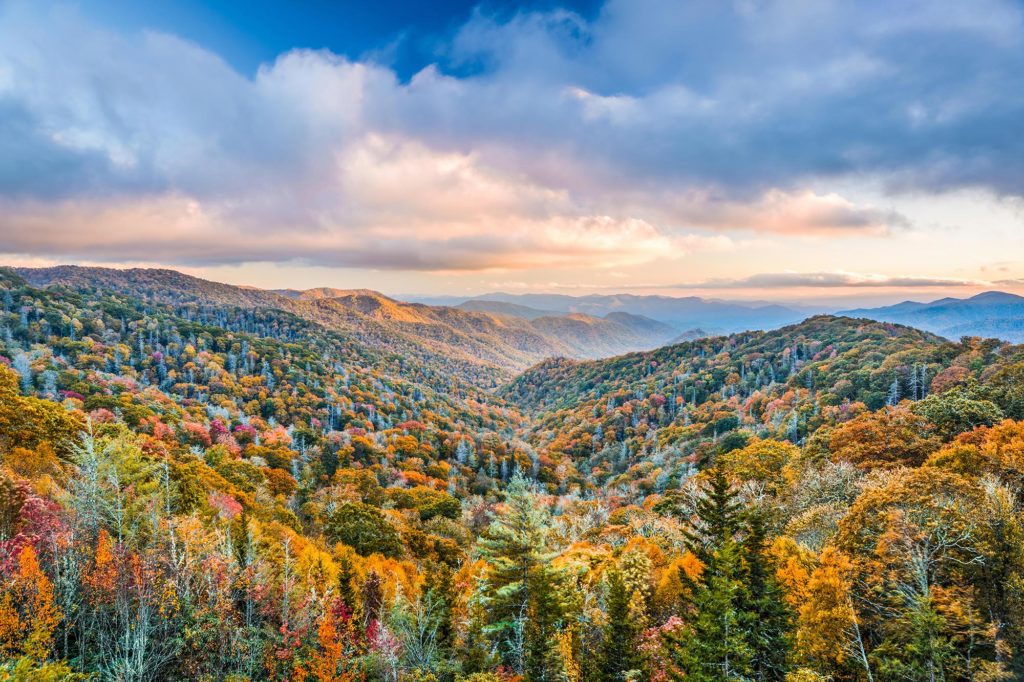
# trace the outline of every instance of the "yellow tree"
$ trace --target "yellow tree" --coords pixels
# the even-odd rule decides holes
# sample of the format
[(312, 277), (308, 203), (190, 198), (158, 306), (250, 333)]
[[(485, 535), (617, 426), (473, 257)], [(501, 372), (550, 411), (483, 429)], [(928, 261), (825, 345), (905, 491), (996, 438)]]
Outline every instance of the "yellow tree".
[(930, 433), (931, 426), (925, 418), (915, 414), (905, 407), (890, 407), (876, 412), (866, 413), (839, 425), (831, 431), (829, 438), (829, 449), (835, 461), (846, 461), (864, 469), (880, 468), (904, 465), (914, 466), (923, 463), (939, 446), (939, 439)]
[(927, 467), (892, 471), (864, 490), (839, 525), (838, 546), (856, 558), (858, 593), (873, 595), (863, 613), (872, 632), (872, 659), (890, 675), (910, 676), (925, 675), (923, 679), (962, 676), (977, 662), (979, 646), (991, 646), (991, 633), (986, 632), (975, 603), (975, 595), (967, 586), (968, 575), (984, 562), (978, 518), (983, 501), (976, 481), (939, 469)]
[(849, 557), (833, 547), (826, 547), (820, 555), (817, 566), (810, 572), (804, 592), (804, 599), (798, 610), (795, 653), (798, 660), (826, 674), (836, 672), (846, 664), (851, 642), (857, 652), (858, 634), (856, 627), (856, 615), (851, 605), (851, 585), (853, 565)]

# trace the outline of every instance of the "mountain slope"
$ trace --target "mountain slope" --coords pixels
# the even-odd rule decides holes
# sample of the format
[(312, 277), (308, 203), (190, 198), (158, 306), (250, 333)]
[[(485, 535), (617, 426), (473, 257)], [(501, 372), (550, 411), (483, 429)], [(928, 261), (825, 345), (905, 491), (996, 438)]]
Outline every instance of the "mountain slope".
[(946, 370), (960, 352), (958, 347), (930, 333), (888, 323), (820, 315), (789, 327), (767, 332), (745, 332), (725, 337), (707, 338), (639, 353), (592, 361), (548, 360), (523, 373), (501, 391), (501, 396), (532, 417), (530, 443), (546, 452), (571, 454), (580, 470), (606, 469), (610, 457), (624, 466), (652, 458), (679, 474), (685, 457), (714, 446), (717, 439), (733, 431), (799, 441), (806, 435), (866, 409), (878, 409), (900, 397), (922, 398), (930, 381)]
[[(785, 617), (787, 603), (807, 603), (806, 587), (843, 560), (846, 623), (855, 618), (871, 655), (916, 665), (921, 657), (906, 647), (906, 628), (922, 612), (904, 589), (918, 549), (938, 537), (932, 583), (954, 613), (970, 614), (972, 641), (964, 642), (962, 619), (929, 619), (927, 636), (947, 643), (951, 660), (981, 661), (993, 679), (1021, 679), (996, 660), (999, 650), (1024, 651), (1023, 616), (1012, 610), (1004, 641), (984, 611), (1018, 589), (1016, 573), (964, 570), (982, 557), (994, 566), (1018, 566), (1024, 543), (1016, 532), (1024, 421), (1023, 403), (1024, 350), (991, 340), (954, 343), (896, 324), (822, 316), (780, 330), (747, 332), (594, 361), (548, 360), (523, 373), (499, 395), (464, 381), (433, 347), (414, 356), (413, 340), (451, 350), (530, 323), (520, 318), (402, 304), (367, 290), (269, 301), (333, 321), (333, 329), (281, 308), (237, 305), (262, 294), (149, 275), (119, 285), (147, 291), (144, 298), (112, 289), (35, 288), (0, 268), (0, 600), (10, 627), (0, 636), (8, 654), (0, 663), (0, 678), (67, 679), (69, 669), (100, 677), (124, 664), (111, 633), (140, 644), (151, 679), (338, 679), (476, 679), (496, 664), (461, 645), (474, 640), (493, 651), (504, 642), (479, 617), (457, 617), (506, 598), (509, 566), (527, 559), (561, 613), (580, 635), (560, 638), (559, 655), (585, 664), (623, 623), (656, 636), (630, 642), (666, 662), (680, 652), (675, 633), (719, 603), (685, 596), (708, 588), (689, 544), (723, 519), (736, 524), (728, 556), (709, 546), (709, 563), (725, 556), (742, 567), (784, 565), (768, 596), (779, 601), (777, 632), (823, 641), (822, 650), (841, 651), (849, 633)], [(642, 317), (569, 314), (533, 320), (590, 329), (604, 324), (649, 325)], [(404, 653), (422, 651), (424, 618), (429, 629), (451, 628), (428, 661)], [(745, 623), (768, 612), (740, 602)], [(806, 673), (818, 680), (836, 668), (830, 663)], [(662, 670), (650, 668), (636, 679), (660, 679)]]
[(241, 307), (283, 307), (288, 299), (273, 292), (250, 287), (241, 287), (204, 280), (172, 270), (138, 268), (120, 269), (63, 265), (47, 268), (14, 268), (13, 271), (34, 287), (63, 286), (79, 292), (102, 291), (116, 291), (140, 298), (175, 305), (187, 304), (230, 305)]
[(441, 372), (453, 372), (482, 386), (493, 387), (523, 369), (547, 357), (560, 356), (583, 358), (611, 355), (634, 349), (654, 347), (672, 337), (666, 327), (632, 317), (606, 320), (584, 316), (528, 318), (400, 302), (373, 291), (325, 289), (276, 292), (211, 282), (168, 270), (86, 268), (72, 266), (39, 269), (21, 268), (15, 271), (29, 283), (39, 287), (63, 287), (76, 292), (117, 292), (144, 300), (179, 306), (231, 306), (247, 309), (273, 309), (285, 311), (346, 335), (370, 347), (413, 357)]

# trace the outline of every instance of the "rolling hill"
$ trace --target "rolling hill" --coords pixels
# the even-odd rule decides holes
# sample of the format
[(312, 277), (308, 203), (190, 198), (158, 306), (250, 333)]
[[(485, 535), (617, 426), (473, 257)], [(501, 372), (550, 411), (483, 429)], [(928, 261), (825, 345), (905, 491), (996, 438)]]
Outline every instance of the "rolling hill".
[[(500, 642), (481, 618), (506, 592), (493, 578), (520, 580), (519, 562), (526, 555), (541, 604), (580, 630), (537, 648), (585, 662), (626, 621), (636, 645), (658, 647), (635, 679), (663, 679), (657, 666), (676, 652), (675, 634), (720, 602), (686, 597), (710, 593), (696, 554), (780, 580), (763, 593), (778, 604), (812, 603), (806, 585), (827, 584), (824, 608), (834, 614), (834, 584), (875, 656), (902, 654), (907, 623), (921, 614), (903, 591), (932, 537), (959, 551), (937, 573), (956, 613), (974, 614), (979, 647), (964, 642), (955, 655), (989, 663), (993, 681), (1021, 677), (996, 666), (997, 629), (984, 610), (1019, 588), (1019, 567), (1002, 577), (962, 569), (990, 556), (992, 566), (1021, 566), (1020, 499), (1024, 349), (993, 340), (950, 342), (930, 333), (888, 322), (821, 315), (784, 328), (706, 338), (597, 360), (546, 359), (511, 379), (508, 353), (526, 363), (543, 343), (607, 344), (607, 329), (664, 331), (659, 322), (622, 312), (524, 317), (399, 302), (372, 291), (271, 292), (206, 282), (165, 271), (58, 270), (17, 272), (0, 270), (0, 613), (14, 626), (0, 631), (6, 651), (34, 652), (33, 632), (50, 638), (42, 658), (19, 654), (15, 679), (80, 679), (68, 671), (105, 673), (121, 654), (104, 646), (110, 633), (147, 634), (151, 679), (363, 679), (501, 682), (491, 648)], [(777, 629), (796, 639), (821, 636), (819, 621), (778, 617)], [(721, 514), (729, 514), (728, 555), (699, 539)], [(441, 676), (421, 675), (423, 632)], [(890, 584), (834, 577), (837, 554), (844, 575), (895, 576)], [(837, 627), (822, 650), (842, 650), (850, 630)], [(929, 617), (925, 637), (962, 632)], [(583, 682), (611, 679), (592, 665)], [(430, 632), (444, 627), (452, 634), (432, 645)], [(744, 622), (754, 622), (762, 612), (745, 605)], [(462, 643), (483, 642), (479, 655)], [(894, 606), (877, 613), (880, 598)]]

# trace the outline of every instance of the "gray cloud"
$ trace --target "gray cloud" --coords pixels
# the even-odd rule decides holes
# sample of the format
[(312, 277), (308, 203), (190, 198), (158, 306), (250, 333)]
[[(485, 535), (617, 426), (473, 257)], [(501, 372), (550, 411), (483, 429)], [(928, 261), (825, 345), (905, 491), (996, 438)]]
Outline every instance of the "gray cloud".
[[(631, 176), (640, 172), (654, 181), (722, 185), (738, 192), (791, 184), (812, 177), (864, 172), (886, 176), (893, 187), (945, 188), (979, 184), (1004, 194), (1021, 192), (1024, 106), (1024, 32), (1019, 4), (984, 0), (980, 6), (914, 1), (897, 13), (886, 3), (699, 2), (682, 3), (659, 0), (612, 0), (592, 25), (566, 15), (528, 16), (500, 25), (481, 17), (466, 27), (452, 48), (462, 61), (474, 59), (489, 66), (487, 73), (459, 90), (475, 119), (468, 131), (480, 130), (488, 140), (524, 129), (547, 145), (568, 148), (606, 172)], [(470, 100), (481, 92), (511, 96), (503, 107), (473, 108)], [(576, 101), (555, 95), (561, 87), (577, 93)]]

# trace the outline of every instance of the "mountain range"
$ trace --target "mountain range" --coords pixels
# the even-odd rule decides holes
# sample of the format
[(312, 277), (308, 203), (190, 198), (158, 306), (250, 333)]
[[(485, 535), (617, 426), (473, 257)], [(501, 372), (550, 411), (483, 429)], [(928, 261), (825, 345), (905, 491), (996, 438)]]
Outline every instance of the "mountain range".
[(846, 316), (898, 323), (928, 331), (950, 339), (958, 339), (964, 336), (993, 337), (1016, 343), (1024, 342), (1024, 297), (1004, 292), (989, 291), (964, 299), (946, 297), (927, 303), (908, 301), (886, 307), (853, 309), (836, 313)]
[(643, 316), (674, 327), (681, 331), (701, 328), (707, 334), (724, 334), (752, 329), (772, 329), (797, 322), (823, 309), (814, 307), (792, 306), (761, 302), (749, 303), (708, 299), (693, 296), (681, 297), (623, 294), (594, 294), (583, 296), (574, 296), (559, 294), (514, 294), (498, 292), (464, 298), (451, 296), (429, 297), (412, 296), (404, 298), (424, 303), (439, 305), (453, 305), (469, 309), (503, 310), (509, 314), (524, 316), (540, 314), (579, 313), (602, 317), (621, 311)]
[[(281, 309), (377, 345), (414, 354), (437, 354), (454, 362), (498, 371), (493, 380), (501, 380), (546, 358), (556, 356), (591, 359), (741, 331), (774, 329), (800, 321), (821, 310), (803, 306), (739, 302), (689, 297), (645, 296), (628, 294), (573, 296), (557, 294), (514, 294), (498, 292), (467, 298), (447, 296), (393, 298), (369, 289), (265, 289), (214, 282), (163, 269), (118, 269), (72, 266), (13, 269), (32, 286), (62, 285), (74, 289), (113, 290), (150, 300), (179, 305), (192, 304)], [(906, 301), (889, 306), (843, 310), (834, 314), (904, 324), (954, 340), (964, 336), (992, 337), (1016, 343), (1024, 342), (1024, 296), (991, 290), (965, 299), (948, 297), (929, 302)]]
[[(682, 643), (701, 637), (702, 652), (720, 644), (721, 630), (698, 623), (768, 623), (747, 639), (730, 638), (739, 657), (768, 646), (809, 666), (798, 643), (815, 640), (822, 651), (843, 651), (856, 621), (869, 659), (905, 671), (933, 641), (941, 641), (950, 661), (981, 661), (989, 675), (946, 675), (943, 679), (1023, 679), (1024, 661), (1001, 664), (998, 651), (1024, 651), (1024, 615), (1001, 604), (1020, 602), (1024, 545), (1019, 510), (1024, 414), (1024, 348), (969, 337), (958, 342), (896, 323), (820, 315), (780, 328), (709, 337), (693, 329), (693, 340), (596, 359), (550, 357), (623, 340), (677, 332), (663, 322), (620, 309), (596, 315), (499, 301), (459, 307), (404, 303), (368, 290), (272, 291), (214, 283), (170, 271), (66, 268), (0, 271), (0, 617), (0, 679), (78, 680), (69, 673), (120, 670), (123, 640), (137, 646), (151, 679), (348, 679), (456, 682), (569, 679), (569, 675), (499, 676), (495, 608), (528, 574), (532, 602), (511, 612), (529, 628), (528, 645), (582, 682), (620, 678), (597, 666), (628, 647), (651, 654), (630, 664), (634, 679), (668, 679)], [(937, 568), (923, 579), (951, 620), (906, 591), (918, 579), (921, 553)], [(857, 668), (828, 664), (784, 679), (864, 679)], [(1017, 303), (1000, 294), (934, 306), (1001, 309)], [(921, 315), (929, 304), (905, 304), (896, 313)], [(535, 634), (555, 621), (572, 626), (542, 637)]]

